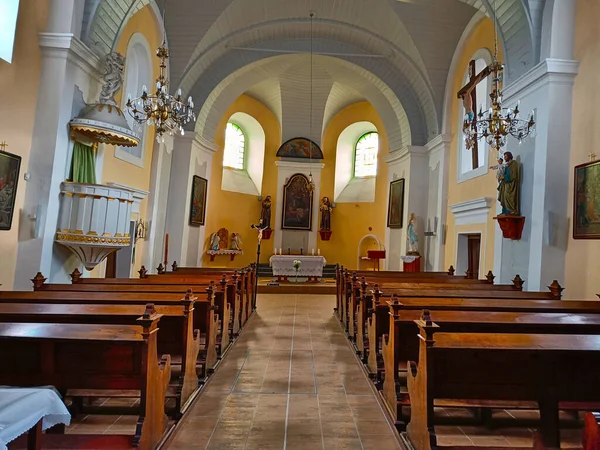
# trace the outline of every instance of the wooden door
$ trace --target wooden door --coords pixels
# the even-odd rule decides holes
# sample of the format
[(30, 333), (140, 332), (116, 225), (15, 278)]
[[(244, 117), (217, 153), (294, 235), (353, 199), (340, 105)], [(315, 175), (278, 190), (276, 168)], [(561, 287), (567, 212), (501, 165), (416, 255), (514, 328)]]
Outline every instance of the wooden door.
[(480, 249), (481, 247), (481, 234), (469, 234), (468, 237), (468, 266), (467, 273), (473, 275), (470, 275), (474, 278), (479, 278)]

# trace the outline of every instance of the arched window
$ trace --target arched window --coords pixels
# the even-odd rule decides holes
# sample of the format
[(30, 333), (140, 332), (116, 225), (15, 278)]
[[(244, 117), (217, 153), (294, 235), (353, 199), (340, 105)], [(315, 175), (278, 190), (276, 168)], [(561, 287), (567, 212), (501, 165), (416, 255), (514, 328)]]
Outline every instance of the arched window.
[(245, 170), (246, 139), (244, 132), (236, 123), (228, 122), (226, 127), (225, 144), (223, 162), (223, 166), (239, 170)]
[[(151, 77), (152, 73), (150, 48), (144, 36), (139, 33), (135, 33), (131, 38), (129, 42), (126, 54), (124, 83), (122, 92), (121, 105), (122, 110), (126, 112), (126, 106), (128, 95), (132, 98), (139, 98), (142, 94), (144, 85), (150, 90), (153, 85)], [(123, 160), (140, 167), (144, 166), (144, 157), (145, 141), (147, 126), (144, 124), (138, 124), (127, 111), (125, 117), (131, 129), (140, 136), (140, 141), (137, 147), (117, 147), (115, 150), (115, 157)]]
[(378, 132), (369, 132), (362, 135), (358, 140), (355, 147), (354, 170), (354, 177), (360, 178), (376, 176), (377, 172), (378, 137)]

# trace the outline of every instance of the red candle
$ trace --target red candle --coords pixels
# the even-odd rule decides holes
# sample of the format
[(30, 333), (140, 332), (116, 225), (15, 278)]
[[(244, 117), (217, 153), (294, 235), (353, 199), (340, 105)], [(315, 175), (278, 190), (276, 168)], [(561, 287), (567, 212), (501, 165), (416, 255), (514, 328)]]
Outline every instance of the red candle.
[(165, 268), (167, 266), (168, 262), (168, 249), (169, 235), (170, 234), (166, 233), (165, 242), (164, 261)]

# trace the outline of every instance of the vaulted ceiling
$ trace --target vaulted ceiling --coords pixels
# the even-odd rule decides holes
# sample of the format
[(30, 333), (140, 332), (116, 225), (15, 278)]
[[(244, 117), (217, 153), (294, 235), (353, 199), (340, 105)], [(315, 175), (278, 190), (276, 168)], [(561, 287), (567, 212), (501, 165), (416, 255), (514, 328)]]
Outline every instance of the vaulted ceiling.
[[(209, 140), (213, 140), (217, 125), (227, 107), (242, 93), (253, 96), (269, 107), (280, 121), (283, 140), (302, 135), (319, 142), (323, 131), (333, 116), (346, 106), (360, 100), (370, 100), (382, 117), (392, 150), (408, 145), (422, 145), (440, 132), (446, 82), (453, 55), (464, 31), (477, 15), (490, 14), (496, 8), (500, 35), (506, 57), (507, 79), (514, 79), (533, 67), (539, 58), (539, 38), (543, 0), (534, 0), (535, 8), (529, 6), (529, 0), (173, 0), (167, 2), (166, 27), (170, 53), (171, 86), (193, 95), (198, 111), (196, 130)], [(163, 9), (163, 0), (158, 5), (151, 0), (86, 0), (84, 16), (83, 38), (95, 52), (104, 54), (114, 49), (121, 30), (130, 16), (149, 3), (157, 12)], [(313, 29), (314, 62), (312, 96), (310, 92), (310, 14), (311, 10), (315, 14)], [(308, 118), (312, 99), (312, 125)]]

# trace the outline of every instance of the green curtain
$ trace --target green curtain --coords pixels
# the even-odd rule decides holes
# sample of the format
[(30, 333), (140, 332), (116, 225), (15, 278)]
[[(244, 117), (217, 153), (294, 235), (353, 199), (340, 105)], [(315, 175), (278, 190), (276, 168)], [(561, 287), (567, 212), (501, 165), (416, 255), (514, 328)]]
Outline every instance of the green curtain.
[(96, 184), (95, 168), (95, 150), (92, 146), (88, 146), (76, 141), (74, 144), (71, 171), (71, 175), (70, 177), (73, 182), (77, 183)]

